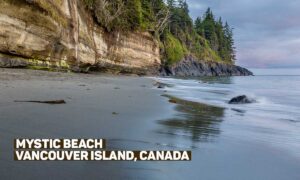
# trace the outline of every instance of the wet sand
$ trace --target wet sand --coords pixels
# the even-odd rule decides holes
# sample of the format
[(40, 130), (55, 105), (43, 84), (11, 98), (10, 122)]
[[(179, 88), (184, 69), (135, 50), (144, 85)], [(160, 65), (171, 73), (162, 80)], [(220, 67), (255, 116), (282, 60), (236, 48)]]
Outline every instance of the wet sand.
[[(236, 121), (225, 121), (223, 117), (225, 112), (222, 108), (176, 99), (170, 103), (166, 92), (153, 86), (153, 80), (149, 78), (96, 74), (72, 74), (40, 71), (7, 69), (0, 69), (0, 174), (3, 179), (154, 179), (251, 179), (263, 180), (272, 179), (300, 179), (300, 161), (281, 152), (265, 146), (260, 142), (239, 138), (239, 133), (240, 124)], [(13, 162), (13, 142), (14, 138), (105, 138), (108, 142), (108, 149), (116, 150), (120, 149), (137, 150), (193, 150), (193, 160), (189, 162), (52, 162)], [(43, 101), (64, 99), (66, 104), (55, 105), (18, 102), (13, 102), (32, 100)], [(230, 132), (235, 135), (231, 137)]]

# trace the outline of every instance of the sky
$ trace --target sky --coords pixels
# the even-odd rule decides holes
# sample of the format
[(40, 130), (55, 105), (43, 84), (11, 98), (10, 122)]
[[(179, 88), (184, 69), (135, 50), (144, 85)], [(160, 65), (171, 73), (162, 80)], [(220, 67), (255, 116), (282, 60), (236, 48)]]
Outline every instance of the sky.
[(221, 16), (224, 21), (227, 20), (230, 25), (234, 28), (234, 34), (235, 44), (237, 51), (237, 59), (236, 64), (250, 68), (280, 68), (300, 67), (300, 0), (187, 0), (190, 10), (191, 16), (195, 18), (202, 15), (209, 6), (217, 17)]

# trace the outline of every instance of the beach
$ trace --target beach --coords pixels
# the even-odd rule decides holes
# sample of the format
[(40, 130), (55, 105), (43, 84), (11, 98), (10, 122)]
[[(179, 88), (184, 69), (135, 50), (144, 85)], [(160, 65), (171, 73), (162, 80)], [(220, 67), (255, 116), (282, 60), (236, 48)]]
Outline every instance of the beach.
[[(225, 107), (218, 106), (213, 103), (196, 102), (191, 99), (180, 98), (168, 88), (159, 89), (155, 85), (157, 78), (132, 76), (120, 76), (105, 74), (80, 74), (40, 71), (20, 69), (0, 69), (0, 172), (3, 179), (214, 179), (234, 179), (279, 180), (284, 179), (295, 180), (300, 179), (300, 159), (282, 149), (270, 146), (259, 140), (261, 136), (245, 121), (241, 122), (239, 118), (228, 119), (228, 112)], [(191, 150), (193, 154), (191, 162), (45, 162), (19, 162), (13, 161), (13, 142), (14, 138), (103, 138), (107, 140), (107, 149), (114, 150)], [(65, 99), (66, 104), (44, 104), (28, 102), (14, 102), (18, 101), (44, 101)], [(272, 135), (276, 132), (266, 132)]]

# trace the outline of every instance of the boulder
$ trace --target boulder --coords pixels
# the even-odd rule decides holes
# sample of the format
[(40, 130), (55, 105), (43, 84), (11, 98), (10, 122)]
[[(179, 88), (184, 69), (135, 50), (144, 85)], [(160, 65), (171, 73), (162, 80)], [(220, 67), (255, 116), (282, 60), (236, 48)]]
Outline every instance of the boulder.
[(166, 84), (158, 82), (157, 82), (156, 86), (157, 84), (157, 88), (162, 89), (166, 87)]
[(245, 95), (240, 95), (242, 96), (238, 96), (233, 98), (229, 101), (229, 104), (247, 104), (255, 102), (255, 100), (249, 98)]

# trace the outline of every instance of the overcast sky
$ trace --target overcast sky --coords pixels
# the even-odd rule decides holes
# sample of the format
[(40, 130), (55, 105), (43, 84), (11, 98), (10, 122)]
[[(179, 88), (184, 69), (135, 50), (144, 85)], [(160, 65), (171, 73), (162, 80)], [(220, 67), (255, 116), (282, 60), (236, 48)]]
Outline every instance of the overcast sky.
[(209, 6), (211, 8), (216, 16), (222, 16), (223, 20), (227, 20), (234, 29), (235, 46), (237, 47), (237, 64), (242, 66), (249, 67), (300, 67), (300, 0), (186, 0), (189, 4), (191, 14), (193, 18), (201, 16)]

